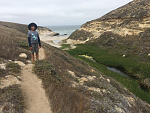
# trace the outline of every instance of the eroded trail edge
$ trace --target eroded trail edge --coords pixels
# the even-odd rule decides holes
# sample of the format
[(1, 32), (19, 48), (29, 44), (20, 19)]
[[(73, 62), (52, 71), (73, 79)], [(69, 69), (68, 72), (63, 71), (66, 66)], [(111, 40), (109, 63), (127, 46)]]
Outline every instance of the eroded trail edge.
[[(24, 96), (26, 105), (25, 113), (52, 113), (50, 106), (50, 104), (48, 100), (48, 96), (47, 98), (46, 95), (42, 85), (42, 82), (32, 71), (34, 65), (32, 64), (27, 64), (27, 65), (23, 67), (22, 72), (22, 82), (21, 87), (23, 91)], [(42, 47), (40, 50), (40, 61), (42, 58), (43, 60), (45, 56), (44, 52), (44, 50)]]

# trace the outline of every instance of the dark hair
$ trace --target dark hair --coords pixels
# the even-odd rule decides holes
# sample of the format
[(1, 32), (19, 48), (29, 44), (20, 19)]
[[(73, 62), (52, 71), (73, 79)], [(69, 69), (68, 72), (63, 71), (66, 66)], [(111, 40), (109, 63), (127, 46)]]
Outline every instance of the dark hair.
[(31, 30), (31, 26), (34, 26), (36, 31), (37, 27), (38, 26), (34, 23), (31, 23), (28, 25), (28, 29)]

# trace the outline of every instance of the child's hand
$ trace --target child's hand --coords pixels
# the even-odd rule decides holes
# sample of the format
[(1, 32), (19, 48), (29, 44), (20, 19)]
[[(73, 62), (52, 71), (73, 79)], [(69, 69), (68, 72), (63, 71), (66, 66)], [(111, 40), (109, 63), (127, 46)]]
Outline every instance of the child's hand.
[(39, 46), (39, 50), (41, 47), (42, 46)]
[(32, 47), (30, 47), (30, 50), (32, 50)]

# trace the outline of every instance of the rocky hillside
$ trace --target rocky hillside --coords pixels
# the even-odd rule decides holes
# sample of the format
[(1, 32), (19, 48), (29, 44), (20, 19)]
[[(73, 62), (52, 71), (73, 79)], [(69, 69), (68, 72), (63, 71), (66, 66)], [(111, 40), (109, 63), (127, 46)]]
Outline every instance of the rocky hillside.
[[(134, 57), (139, 59), (140, 61), (149, 62), (149, 58), (150, 54), (149, 50), (150, 48), (150, 1), (148, 0), (133, 0), (133, 1), (117, 9), (112, 11), (105, 15), (97, 19), (87, 22), (81, 26), (81, 28), (72, 33), (68, 39), (63, 42), (68, 43), (75, 44), (84, 43), (102, 48), (107, 50), (116, 52), (118, 54), (123, 54), (134, 59)], [(148, 89), (150, 89), (149, 78), (142, 78), (144, 79), (140, 80), (140, 84)]]
[[(27, 25), (20, 24), (7, 22), (0, 22), (0, 66), (0, 113), (24, 113), (25, 104), (24, 103), (24, 98), (21, 89), (20, 90), (21, 79), (20, 75), (21, 69), (24, 65), (30, 62), (30, 52), (28, 48), (27, 35), (28, 32)], [(38, 27), (38, 30), (46, 32), (51, 31), (51, 30), (42, 27)]]
[[(107, 14), (95, 20), (89, 21), (82, 25), (81, 29), (79, 29), (72, 34), (69, 38), (68, 42), (70, 42), (73, 40), (80, 40), (78, 41), (73, 41), (73, 43), (84, 43), (89, 40), (98, 38), (99, 37), (105, 32), (109, 32), (108, 31), (121, 36), (135, 35), (139, 35), (140, 33), (145, 31), (145, 29), (150, 28), (150, 1), (148, 0), (134, 0), (126, 5), (119, 8), (110, 12)], [(81, 36), (77, 34), (81, 32), (83, 33), (86, 32), (84, 36)], [(87, 33), (91, 35), (87, 36), (86, 35)]]
[[(9, 28), (14, 29), (23, 33), (26, 33), (27, 35), (28, 30), (27, 29), (27, 25), (24, 25), (16, 23), (15, 24), (10, 22), (6, 22), (0, 21), (0, 26), (6, 27)], [(44, 27), (38, 26), (37, 32), (38, 31), (40, 33), (48, 33), (53, 32), (49, 29)]]
[[(45, 89), (46, 93), (49, 98), (53, 112), (58, 113), (88, 113), (92, 112), (97, 113), (133, 113), (137, 112), (142, 113), (149, 113), (150, 109), (150, 105), (137, 97), (119, 83), (113, 79), (106, 76), (94, 68), (93, 68), (86, 63), (81, 60), (74, 58), (63, 50), (55, 48), (47, 44), (43, 43), (43, 47), (45, 50), (46, 56), (46, 60), (36, 61), (34, 69), (35, 73), (42, 79), (42, 83)], [(0, 112), (4, 113), (8, 112), (15, 113), (24, 113), (24, 102), (21, 89), (20, 91), (20, 85), (21, 79), (20, 75), (21, 65), (24, 64), (29, 63), (28, 61), (30, 58), (30, 53), (28, 49), (26, 33), (27, 33), (27, 26), (19, 24), (1, 22), (0, 29), (1, 34), (0, 35), (0, 49), (1, 47), (0, 56), (0, 64), (6, 64), (6, 67), (1, 65), (0, 72), (0, 83), (8, 83), (1, 87), (0, 92)], [(25, 52), (27, 56), (23, 58), (20, 54)]]
[(34, 69), (38, 76), (42, 79), (44, 87), (47, 92), (48, 97), (49, 96), (53, 111), (57, 113), (61, 112), (64, 113), (136, 113), (134, 112), (148, 113), (150, 109), (150, 105), (144, 102), (140, 99), (138, 98), (130, 92), (123, 86), (115, 80), (111, 78), (108, 77), (96, 69), (88, 65), (88, 64), (81, 60), (74, 58), (66, 52), (59, 49), (57, 49), (46, 44), (44, 46), (46, 54), (46, 59), (41, 61), (36, 62), (35, 67), (35, 69)]

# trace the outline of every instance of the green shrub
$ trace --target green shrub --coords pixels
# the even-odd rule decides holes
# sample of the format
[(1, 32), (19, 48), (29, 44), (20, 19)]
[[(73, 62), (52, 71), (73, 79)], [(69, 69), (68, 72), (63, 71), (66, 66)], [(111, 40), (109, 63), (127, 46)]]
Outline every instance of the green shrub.
[(20, 73), (21, 67), (18, 63), (10, 62), (6, 64), (6, 67), (10, 72), (15, 73)]
[(53, 66), (54, 65), (52, 65), (46, 60), (39, 60), (35, 62), (34, 72), (38, 74), (36, 75), (39, 75), (40, 78), (47, 80), (53, 81), (58, 80), (56, 81), (61, 81), (61, 77), (56, 74), (55, 69)]
[(62, 44), (61, 47), (62, 45), (61, 49), (69, 48), (70, 50), (70, 47), (71, 49), (70, 44)]
[(28, 49), (29, 47), (27, 42), (23, 41), (19, 41), (19, 46), (25, 49)]

